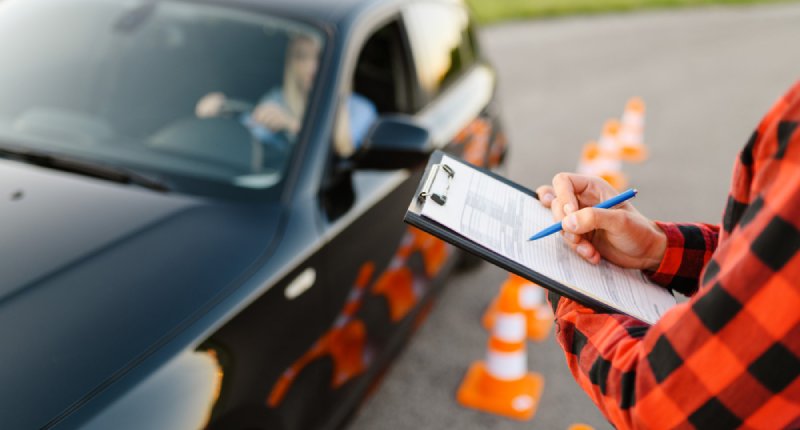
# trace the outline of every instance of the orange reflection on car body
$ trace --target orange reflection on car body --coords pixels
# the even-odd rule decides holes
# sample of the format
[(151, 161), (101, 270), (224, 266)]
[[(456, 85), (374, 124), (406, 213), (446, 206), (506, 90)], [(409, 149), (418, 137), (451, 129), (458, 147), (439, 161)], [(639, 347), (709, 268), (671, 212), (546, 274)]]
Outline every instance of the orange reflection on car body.
[(366, 329), (361, 321), (353, 319), (355, 314), (361, 306), (364, 292), (374, 272), (374, 263), (366, 262), (361, 267), (354, 286), (343, 309), (337, 317), (332, 328), (328, 332), (315, 342), (313, 346), (281, 375), (268, 396), (267, 403), (270, 407), (275, 407), (280, 404), (291, 385), (303, 369), (313, 361), (323, 356), (329, 355), (334, 361), (334, 373), (331, 387), (337, 388), (353, 377), (363, 372), (372, 354), (366, 351)]
[(479, 166), (484, 166), (489, 147), (491, 135), (491, 123), (486, 119), (478, 117), (462, 129), (454, 139), (455, 143), (464, 145), (463, 159), (472, 164)]
[(449, 250), (447, 244), (433, 236), (420, 230), (414, 229), (409, 229), (409, 233), (414, 237), (414, 249), (422, 253), (426, 275), (432, 277), (439, 273), (449, 254)]
[[(334, 390), (365, 371), (372, 359), (373, 354), (368, 344), (368, 337), (365, 324), (354, 316), (360, 308), (375, 270), (374, 262), (368, 261), (361, 266), (357, 278), (345, 304), (336, 319), (332, 328), (316, 341), (312, 347), (288, 368), (284, 372), (278, 379), (267, 398), (267, 404), (271, 407), (277, 407), (282, 401), (294, 381), (306, 366), (320, 357), (330, 356), (334, 363), (334, 373), (331, 385)], [(389, 311), (392, 322), (399, 322), (416, 306), (422, 296), (422, 286), (439, 273), (450, 254), (450, 247), (439, 239), (418, 229), (410, 227), (406, 233), (386, 270), (374, 281), (371, 293), (385, 297), (389, 306)], [(409, 257), (418, 252), (423, 260), (425, 279), (418, 279), (408, 265)]]
[(494, 141), (491, 146), (490, 150), (489, 159), (489, 167), (493, 168), (499, 166), (503, 159), (504, 155), (506, 151), (507, 143), (507, 139), (505, 133), (501, 132), (497, 132), (495, 135)]
[(380, 278), (376, 282), (373, 293), (385, 296), (389, 304), (390, 316), (393, 322), (399, 321), (413, 308), (417, 301), (417, 295), (414, 289), (414, 278), (413, 274), (409, 268), (404, 266), (384, 272)]
[(337, 388), (361, 373), (366, 369), (366, 366), (371, 360), (372, 353), (366, 347), (366, 342), (367, 334), (365, 324), (360, 320), (352, 320), (347, 323), (339, 330), (332, 332), (328, 343), (331, 356), (335, 364), (334, 376), (332, 386)]
[(211, 398), (203, 420), (203, 424), (201, 428), (206, 428), (211, 420), (212, 414), (221, 394), (222, 384), (224, 376), (224, 372), (220, 362), (218, 354), (216, 350), (212, 348), (196, 350), (192, 354), (198, 357), (206, 356), (212, 364), (213, 372), (214, 375), (212, 385)]

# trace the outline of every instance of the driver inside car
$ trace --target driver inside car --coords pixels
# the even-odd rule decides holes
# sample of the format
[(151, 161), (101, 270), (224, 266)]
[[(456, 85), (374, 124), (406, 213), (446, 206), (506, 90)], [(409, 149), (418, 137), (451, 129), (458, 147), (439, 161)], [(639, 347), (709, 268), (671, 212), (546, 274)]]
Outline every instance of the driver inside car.
[[(230, 99), (220, 92), (213, 92), (201, 97), (196, 106), (195, 112), (198, 118), (209, 118), (221, 116), (231, 112), (242, 112), (239, 119), (259, 141), (266, 145), (280, 148), (293, 144), (299, 132), (317, 69), (322, 42), (315, 36), (305, 33), (295, 33), (289, 40), (286, 57), (283, 82), (281, 86), (268, 91), (259, 101), (254, 108), (246, 103)], [(374, 104), (363, 96), (351, 93), (337, 115), (337, 123), (335, 128), (334, 145), (339, 156), (345, 157), (351, 155), (361, 144), (371, 125), (377, 117), (377, 112)]]

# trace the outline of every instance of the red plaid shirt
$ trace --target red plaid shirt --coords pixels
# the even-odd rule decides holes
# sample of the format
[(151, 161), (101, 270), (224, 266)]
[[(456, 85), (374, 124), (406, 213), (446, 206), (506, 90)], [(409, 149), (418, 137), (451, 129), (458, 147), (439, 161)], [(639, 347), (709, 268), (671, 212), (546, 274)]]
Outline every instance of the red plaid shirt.
[(767, 114), (737, 160), (722, 226), (658, 223), (668, 237), (668, 247), (658, 270), (648, 275), (659, 284), (692, 297), (688, 302), (677, 305), (652, 327), (626, 315), (600, 313), (551, 293), (550, 297), (557, 319), (557, 336), (574, 377), (613, 425), (620, 429), (636, 428), (657, 429), (686, 428), (717, 429), (739, 428), (760, 429), (800, 429), (800, 229), (800, 85), (799, 81)]

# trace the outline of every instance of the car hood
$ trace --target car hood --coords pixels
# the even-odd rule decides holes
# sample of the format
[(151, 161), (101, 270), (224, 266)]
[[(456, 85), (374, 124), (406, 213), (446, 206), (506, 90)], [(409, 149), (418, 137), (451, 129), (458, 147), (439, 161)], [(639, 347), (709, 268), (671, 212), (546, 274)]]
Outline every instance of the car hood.
[(279, 211), (274, 207), (258, 207), (220, 203), (192, 197), (164, 193), (82, 177), (0, 159), (0, 333), (4, 353), (0, 354), (0, 416), (7, 428), (39, 428), (86, 395), (103, 387), (109, 377), (131, 366), (136, 359), (156, 347), (189, 320), (199, 315), (243, 279), (248, 269), (265, 254), (277, 230)]

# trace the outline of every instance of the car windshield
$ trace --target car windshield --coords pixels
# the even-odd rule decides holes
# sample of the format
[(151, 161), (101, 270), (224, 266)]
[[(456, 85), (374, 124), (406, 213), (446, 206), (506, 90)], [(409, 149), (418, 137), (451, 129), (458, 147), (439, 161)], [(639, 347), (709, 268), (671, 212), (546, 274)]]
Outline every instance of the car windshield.
[(0, 144), (92, 161), (157, 176), (168, 182), (198, 182), (224, 188), (275, 189), (281, 181), (298, 134), (308, 94), (312, 87), (323, 40), (321, 33), (308, 25), (286, 19), (225, 7), (179, 1), (130, 0), (5, 0), (0, 3), (0, 49), (3, 59), (0, 75)]

